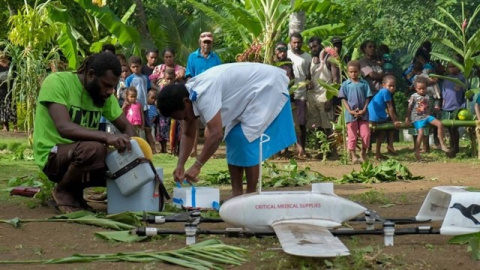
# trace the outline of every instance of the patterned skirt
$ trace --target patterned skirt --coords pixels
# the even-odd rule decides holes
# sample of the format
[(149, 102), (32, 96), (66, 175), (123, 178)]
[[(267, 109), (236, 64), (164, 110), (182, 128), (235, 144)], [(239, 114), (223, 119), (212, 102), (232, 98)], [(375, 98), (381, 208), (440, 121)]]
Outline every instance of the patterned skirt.
[(2, 123), (9, 122), (16, 123), (17, 121), (17, 109), (15, 103), (12, 107), (12, 102), (10, 97), (5, 98), (1, 96), (0, 101), (0, 120)]

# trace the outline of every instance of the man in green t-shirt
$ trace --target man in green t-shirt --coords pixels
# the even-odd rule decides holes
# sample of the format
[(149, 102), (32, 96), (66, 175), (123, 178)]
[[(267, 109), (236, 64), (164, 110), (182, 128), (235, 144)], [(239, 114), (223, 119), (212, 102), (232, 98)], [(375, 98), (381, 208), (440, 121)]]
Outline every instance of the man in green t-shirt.
[[(43, 82), (39, 94), (35, 118), (33, 140), (34, 146), (34, 157), (36, 162), (50, 180), (57, 183), (52, 194), (60, 211), (66, 213), (85, 209), (87, 205), (83, 197), (83, 191), (86, 187), (97, 186), (105, 186), (106, 182), (105, 177), (106, 166), (105, 161), (108, 146), (113, 146), (121, 152), (131, 149), (130, 136), (135, 136), (135, 131), (132, 125), (128, 122), (113, 93), (118, 83), (121, 72), (121, 66), (116, 56), (109, 53), (102, 53), (92, 55), (86, 59), (76, 73), (68, 72), (58, 72), (50, 74)], [(103, 114), (114, 126), (124, 134), (111, 134), (98, 130), (100, 118)]]

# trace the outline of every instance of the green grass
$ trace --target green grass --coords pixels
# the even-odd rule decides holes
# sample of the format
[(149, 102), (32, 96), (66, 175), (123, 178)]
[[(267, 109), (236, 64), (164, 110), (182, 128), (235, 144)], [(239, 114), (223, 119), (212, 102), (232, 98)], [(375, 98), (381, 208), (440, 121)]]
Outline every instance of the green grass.
[(348, 196), (350, 200), (358, 202), (364, 204), (390, 204), (392, 200), (388, 198), (383, 192), (375, 190), (370, 190), (368, 191), (360, 194), (356, 194)]

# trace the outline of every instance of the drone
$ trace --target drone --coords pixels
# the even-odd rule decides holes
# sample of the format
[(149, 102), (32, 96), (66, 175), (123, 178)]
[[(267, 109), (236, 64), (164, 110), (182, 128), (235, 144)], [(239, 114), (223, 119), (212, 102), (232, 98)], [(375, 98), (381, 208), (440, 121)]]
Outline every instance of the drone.
[[(292, 255), (306, 257), (333, 257), (350, 255), (350, 251), (337, 236), (344, 235), (384, 235), (384, 245), (391, 247), (394, 243), (394, 236), (413, 234), (425, 234), (460, 235), (480, 232), (480, 192), (470, 191), (465, 186), (440, 186), (432, 188), (427, 195), (416, 217), (402, 218), (383, 218), (374, 211), (367, 208), (360, 204), (335, 194), (333, 183), (313, 183), (311, 191), (261, 191), (261, 165), (260, 168), (259, 187), (257, 192), (234, 197), (224, 202), (219, 209), (220, 219), (204, 218), (198, 210), (191, 211), (172, 216), (151, 216), (145, 217), (145, 222), (159, 224), (170, 222), (185, 222), (184, 230), (168, 230), (155, 227), (141, 227), (134, 229), (132, 233), (142, 236), (151, 236), (161, 234), (185, 234), (187, 245), (195, 243), (195, 236), (201, 234), (222, 234), (227, 236), (244, 237), (257, 236), (277, 236), (284, 252)], [(203, 230), (199, 228), (200, 223), (222, 222), (235, 226), (222, 230)], [(362, 222), (366, 228), (358, 229), (343, 225), (347, 222)], [(408, 228), (395, 228), (401, 224), (422, 224), (417, 226)], [(423, 224), (441, 220), (440, 228)], [(260, 146), (260, 157), (262, 148), (261, 144), (267, 142), (269, 138), (264, 139), (262, 134)], [(377, 224), (381, 224), (382, 228), (378, 228)]]
[[(161, 234), (185, 234), (187, 245), (195, 243), (195, 236), (201, 234), (221, 234), (232, 237), (271, 236), (277, 236), (284, 252), (292, 255), (306, 257), (333, 257), (350, 255), (350, 251), (337, 236), (344, 235), (384, 235), (385, 246), (392, 246), (394, 242), (394, 236), (412, 234), (425, 234), (460, 235), (480, 232), (480, 192), (473, 192), (462, 186), (441, 186), (435, 187), (430, 190), (417, 215), (410, 218), (383, 218), (375, 212), (357, 203), (337, 195), (333, 191), (333, 183), (318, 183), (312, 185), (312, 191), (271, 191), (252, 193), (232, 198), (221, 205), (219, 212), (221, 218), (203, 218), (199, 210), (194, 210), (171, 216), (146, 216), (145, 221), (149, 223), (160, 224), (170, 222), (185, 222), (184, 230), (163, 230), (156, 227), (138, 227), (132, 233), (142, 236), (151, 236)], [(213, 223), (223, 222), (235, 226), (222, 230), (200, 230), (200, 223)], [(395, 228), (400, 224), (430, 223), (434, 221), (442, 221), (440, 229), (429, 225), (421, 225), (409, 228)], [(344, 226), (345, 222), (361, 222), (365, 224), (365, 229), (354, 229)], [(380, 223), (383, 228), (374, 228)]]

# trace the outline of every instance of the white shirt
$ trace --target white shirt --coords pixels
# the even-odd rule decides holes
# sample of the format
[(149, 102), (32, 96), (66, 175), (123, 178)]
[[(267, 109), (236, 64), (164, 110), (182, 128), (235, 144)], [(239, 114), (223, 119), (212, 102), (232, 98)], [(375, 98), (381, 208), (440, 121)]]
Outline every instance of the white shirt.
[[(287, 57), (291, 59), (295, 78), (295, 86), (305, 82), (309, 76), (310, 72), (310, 67), (312, 59), (311, 55), (305, 52), (300, 55), (295, 54), (291, 50), (287, 50)], [(304, 100), (306, 99), (306, 85), (299, 88), (294, 92), (294, 98)]]
[(222, 122), (222, 127), (226, 127), (224, 138), (236, 124), (241, 123), (243, 132), (249, 142), (251, 142), (260, 136), (278, 115), (289, 98), (288, 89), (288, 79), (284, 70), (270, 65), (255, 63), (231, 63), (213, 67), (201, 74), (190, 79), (186, 85), (189, 92), (195, 115), (200, 117), (201, 121), (206, 125), (220, 111)]
[(332, 79), (332, 75), (327, 63), (328, 59), (328, 53), (323, 50), (322, 51), (319, 56), (318, 63), (314, 63), (312, 57), (312, 61), (310, 69), (311, 79), (314, 88), (308, 91), (308, 100), (313, 99), (320, 102), (326, 102), (328, 101), (326, 93), (326, 89), (323, 88), (318, 82), (319, 79), (324, 81), (329, 84), (331, 84), (333, 80)]

